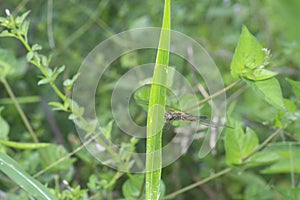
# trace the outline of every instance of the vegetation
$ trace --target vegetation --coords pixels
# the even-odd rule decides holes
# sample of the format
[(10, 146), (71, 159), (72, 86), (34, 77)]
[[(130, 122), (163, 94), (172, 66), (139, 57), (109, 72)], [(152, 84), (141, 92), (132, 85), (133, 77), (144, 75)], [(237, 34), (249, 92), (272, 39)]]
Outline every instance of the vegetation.
[[(67, 1), (24, 1), (1, 1), (0, 29), (0, 199), (207, 199), (300, 199), (299, 179), (300, 167), (299, 145), (300, 133), (300, 83), (299, 34), (298, 26), (300, 0), (280, 1), (208, 1), (155, 1), (90, 1), (86, 3), (73, 0)], [(94, 84), (94, 79), (84, 77), (80, 67), (84, 66), (90, 55), (95, 56), (97, 66), (105, 65), (105, 55), (112, 55), (113, 48), (94, 54), (92, 50), (95, 46), (122, 31), (149, 26), (162, 27), (158, 49), (140, 49), (122, 54), (105, 69), (95, 91), (95, 101), (83, 93), (78, 96), (74, 95), (79, 87), (78, 83)], [(141, 80), (133, 84), (138, 87), (129, 97), (130, 114), (136, 124), (147, 127), (147, 139), (140, 137), (142, 133), (132, 131), (126, 135), (122, 125), (128, 126), (129, 120), (121, 114), (129, 111), (124, 108), (111, 106), (116, 86), (126, 73), (145, 63), (155, 63), (152, 87), (143, 87), (150, 79), (140, 71)], [(183, 113), (207, 115), (218, 127), (217, 120), (223, 120), (226, 116), (225, 129), (217, 129), (212, 126), (196, 128), (196, 122), (169, 122), (161, 130), (165, 110), (168, 106), (174, 108), (197, 107), (198, 111), (192, 110)], [(170, 28), (190, 36), (208, 51), (200, 55), (194, 46), (185, 48), (186, 58), (174, 53), (180, 46), (172, 40)], [(199, 73), (191, 60), (201, 60), (208, 53), (211, 57), (206, 59), (203, 66), (214, 66), (211, 61), (215, 62), (225, 87), (216, 91), (210, 88), (217, 85), (218, 78), (208, 81), (207, 76), (215, 75), (207, 72)], [(171, 157), (164, 157), (160, 149), (178, 138), (178, 146), (188, 150), (168, 164), (164, 164)], [(191, 92), (183, 90), (179, 93), (170, 90), (169, 86), (178, 83), (175, 70), (180, 73), (191, 86), (197, 101), (192, 101)], [(140, 164), (135, 155), (146, 152), (146, 173), (134, 168)], [(120, 39), (119, 34), (115, 43), (121, 42), (125, 50), (129, 46)], [(140, 43), (152, 40), (146, 33)], [(196, 137), (190, 145), (184, 136)], [(92, 109), (82, 106), (83, 102), (90, 104), (95, 103)], [(95, 118), (87, 117), (91, 110), (95, 111)], [(123, 92), (128, 90), (129, 86), (121, 83)], [(149, 106), (137, 103), (149, 100)], [(226, 115), (220, 114), (227, 107)], [(131, 106), (131, 98), (137, 101)], [(226, 96), (225, 103), (219, 100)], [(90, 73), (97, 74), (96, 70)]]

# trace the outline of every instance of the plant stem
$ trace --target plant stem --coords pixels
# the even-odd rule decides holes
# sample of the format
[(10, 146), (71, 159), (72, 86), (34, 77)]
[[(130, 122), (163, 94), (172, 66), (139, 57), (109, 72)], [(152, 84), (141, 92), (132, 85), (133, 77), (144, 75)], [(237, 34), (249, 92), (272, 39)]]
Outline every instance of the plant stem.
[[(17, 100), (19, 104), (23, 104), (36, 103), (41, 101), (39, 100), (41, 100), (39, 96), (25, 96), (23, 97), (16, 97), (16, 101)], [(15, 103), (10, 99), (12, 98), (1, 98), (0, 100), (0, 104), (11, 104)]]
[(192, 189), (205, 183), (209, 181), (225, 174), (231, 171), (234, 168), (227, 168), (215, 174), (214, 175), (200, 181), (183, 188), (162, 198), (162, 200), (170, 199), (174, 198), (178, 195)]
[(248, 157), (243, 158), (243, 162), (247, 160), (257, 152), (259, 151), (269, 143), (269, 141), (271, 141), (275, 136), (282, 131), (282, 129), (278, 129), (272, 134), (261, 144), (252, 152), (247, 156)]
[[(222, 172), (217, 173), (214, 175), (200, 181), (190, 185), (175, 192), (165, 196), (166, 197), (162, 198), (163, 200), (170, 199), (174, 198), (175, 197), (180, 194), (192, 189), (207, 182), (211, 180), (227, 173), (231, 171), (233, 169), (231, 168), (227, 168), (227, 169), (220, 171)], [(263, 148), (269, 142), (276, 136), (279, 134), (282, 129), (277, 129), (274, 133), (267, 138), (263, 143), (256, 148), (253, 152), (243, 159), (243, 162), (250, 158), (252, 156), (257, 152)]]
[(23, 122), (30, 134), (32, 138), (35, 143), (39, 143), (39, 141), (30, 123), (22, 109), (13, 92), (10, 86), (5, 78), (1, 78), (1, 82), (2, 82), (5, 88), (11, 99), (16, 107), (17, 110), (20, 115)]
[(233, 87), (241, 81), (241, 79), (238, 80), (232, 83), (226, 87), (222, 90), (219, 91), (214, 94), (213, 94), (210, 96), (200, 101), (196, 104), (187, 108), (186, 109), (186, 110), (190, 110), (197, 107), (202, 104), (205, 103), (210, 100), (218, 96), (227, 91)]
[(78, 147), (76, 149), (62, 157), (58, 160), (53, 163), (52, 163), (45, 168), (40, 171), (33, 176), (35, 178), (41, 175), (58, 164), (62, 162), (78, 152), (84, 148), (95, 139), (95, 137), (91, 137), (90, 139), (85, 142), (85, 143)]
[[(65, 101), (66, 100), (66, 96), (59, 90), (53, 81), (50, 81), (50, 85), (58, 96), (62, 99), (61, 100)], [(21, 42), (27, 50), (29, 52), (33, 51), (32, 50), (32, 49), (25, 38), (22, 35), (18, 34), (17, 33), (17, 37)], [(42, 73), (47, 79), (49, 76), (47, 72), (44, 68), (44, 66), (43, 66), (36, 60), (34, 61), (31, 62), (31, 63), (38, 67)], [(34, 57), (35, 59), (37, 58), (35, 57)]]

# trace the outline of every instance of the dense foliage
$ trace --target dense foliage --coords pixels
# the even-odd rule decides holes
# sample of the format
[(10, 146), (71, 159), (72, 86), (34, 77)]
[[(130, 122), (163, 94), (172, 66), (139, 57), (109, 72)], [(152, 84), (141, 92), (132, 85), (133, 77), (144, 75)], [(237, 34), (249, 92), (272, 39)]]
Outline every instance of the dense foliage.
[[(145, 174), (137, 174), (115, 170), (98, 161), (84, 148), (74, 124), (92, 135), (95, 131), (95, 122), (83, 119), (84, 109), (72, 99), (72, 88), (80, 76), (78, 69), (86, 57), (96, 45), (115, 34), (129, 29), (152, 26), (161, 27), (164, 6), (162, 1), (113, 0), (91, 1), (84, 2), (76, 0), (62, 1), (5, 1), (0, 2), (0, 195), (1, 199), (28, 199), (32, 197), (39, 199), (144, 199)], [(199, 42), (211, 56), (221, 73), (225, 88), (221, 93), (227, 96), (227, 125), (213, 150), (204, 157), (198, 156), (203, 139), (201, 130), (195, 135), (200, 137), (194, 141), (186, 153), (173, 163), (162, 169), (162, 178), (160, 182), (160, 198), (170, 199), (300, 199), (299, 179), (300, 167), (300, 122), (300, 61), (299, 56), (300, 32), (298, 27), (300, 4), (300, 0), (280, 1), (263, 0), (265, 1), (210, 0), (171, 1), (171, 28), (187, 35)], [(115, 156), (119, 157), (126, 169), (131, 167), (130, 159), (132, 155), (124, 152), (145, 152), (145, 140), (123, 135), (114, 120), (111, 108), (111, 99), (113, 87), (124, 74), (135, 66), (147, 63), (155, 63), (156, 50), (146, 49), (125, 54), (113, 62), (110, 70), (105, 72), (96, 91), (95, 109), (102, 132), (115, 143), (120, 145), (120, 149)], [(199, 97), (201, 112), (209, 116), (211, 111), (210, 99), (218, 96), (213, 94), (206, 95), (203, 91), (208, 87), (202, 77), (196, 73), (188, 62), (180, 57), (170, 54), (169, 65), (176, 68), (191, 84)], [(144, 105), (131, 108), (131, 114), (137, 123), (143, 125), (147, 122)], [(175, 123), (163, 130), (163, 144), (171, 140), (179, 125)], [(145, 101), (149, 95), (149, 87), (136, 93), (136, 97)], [(180, 98), (188, 102), (189, 96), (182, 94)], [(171, 98), (167, 98), (167, 103), (177, 106)], [(194, 58), (198, 55), (186, 53)], [(122, 165), (117, 160), (115, 165)], [(190, 129), (184, 124), (184, 128)]]

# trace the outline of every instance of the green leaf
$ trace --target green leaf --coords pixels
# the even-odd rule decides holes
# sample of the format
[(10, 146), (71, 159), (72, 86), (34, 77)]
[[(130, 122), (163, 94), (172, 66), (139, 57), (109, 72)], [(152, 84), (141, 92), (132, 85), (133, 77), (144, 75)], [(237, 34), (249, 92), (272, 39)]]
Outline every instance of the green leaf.
[(300, 173), (300, 158), (299, 156), (300, 148), (296, 142), (296, 144), (290, 143), (284, 142), (286, 143), (278, 143), (274, 144), (267, 149), (263, 151), (266, 155), (270, 152), (271, 152), (278, 155), (278, 157), (275, 162), (269, 165), (264, 169), (260, 172), (267, 174), (278, 174), (285, 173), (290, 174), (291, 172), (296, 173)]
[(231, 73), (233, 77), (238, 78), (245, 78), (256, 81), (269, 79), (277, 75), (277, 73), (264, 69), (267, 64), (270, 57), (270, 51), (262, 47), (262, 46), (252, 34), (248, 30), (245, 26), (244, 26), (236, 49), (231, 63)]
[[(7, 28), (10, 29), (8, 28), (10, 25), (10, 21), (11, 21), (9, 17), (0, 17), (0, 26), (5, 27), (3, 28)], [(4, 32), (8, 32), (8, 30), (4, 30), (3, 32), (6, 31)]]
[(290, 84), (291, 84), (295, 94), (298, 100), (299, 102), (300, 100), (300, 81), (295, 81), (291, 79), (287, 79)]
[(50, 62), (50, 58), (46, 57), (47, 56), (41, 55), (39, 53), (39, 58), (41, 62), (44, 67), (47, 67), (47, 69), (51, 69), (49, 68), (48, 67), (48, 66)]
[(72, 80), (71, 79), (67, 79), (63, 82), (63, 86), (68, 87), (72, 86)]
[(33, 59), (34, 55), (34, 52), (33, 51), (29, 51), (26, 56), (27, 61), (29, 62)]
[(263, 69), (254, 69), (256, 70), (251, 70), (245, 74), (244, 75), (247, 79), (257, 81), (268, 79), (273, 77), (277, 75), (278, 73), (270, 71), (271, 70)]
[(32, 44), (32, 51), (37, 51), (42, 50), (42, 46), (38, 44), (34, 44), (33, 46)]
[(67, 111), (67, 109), (65, 105), (59, 102), (50, 102), (47, 104), (54, 107), (53, 110), (60, 110)]
[(268, 165), (280, 159), (280, 157), (276, 152), (268, 151), (262, 151), (255, 153), (247, 162), (247, 166), (253, 167), (257, 166)]
[[(53, 71), (51, 68), (48, 67), (46, 68), (45, 69), (46, 72), (49, 78), (50, 76), (52, 78), (53, 75), (56, 70), (56, 67)], [(39, 59), (39, 60), (43, 59), (43, 57), (45, 58), (45, 56), (41, 56), (40, 55), (36, 57), (40, 58)]]
[(14, 34), (9, 32), (8, 30), (3, 30), (5, 31), (0, 32), (0, 37), (15, 37), (15, 35)]
[(9, 141), (4, 140), (0, 140), (0, 144), (10, 147), (17, 149), (37, 149), (46, 147), (50, 145), (50, 143), (25, 143)]
[(70, 90), (73, 86), (75, 82), (79, 76), (81, 74), (78, 73), (74, 75), (72, 79), (66, 79), (63, 83), (63, 84), (66, 88)]
[(18, 26), (20, 26), (24, 21), (30, 12), (30, 10), (24, 13), (20, 16), (16, 17), (15, 21)]
[(274, 119), (274, 125), (280, 128), (282, 128), (287, 127), (290, 123), (294, 122), (298, 122), (296, 121), (300, 120), (300, 116), (298, 112), (297, 113), (297, 108), (296, 104), (292, 101), (288, 99), (284, 99), (284, 103), (286, 110), (287, 111), (279, 110)]
[(28, 31), (30, 24), (30, 22), (29, 21), (25, 21), (24, 24), (23, 22), (20, 28), (20, 30), (24, 36), (27, 36)]
[(276, 78), (273, 78), (269, 79), (260, 81), (256, 81), (256, 82), (244, 79), (243, 79), (259, 96), (264, 99), (269, 103), (275, 107), (279, 109), (286, 110), (285, 106), (284, 105), (281, 89), (279, 83)]
[(3, 153), (0, 153), (0, 170), (5, 174), (17, 184), (31, 195), (33, 195), (36, 199), (47, 200), (55, 200), (56, 198), (55, 196), (48, 191), (48, 189), (39, 182), (33, 178), (22, 169), (18, 165), (14, 160), (7, 155)]
[(262, 51), (262, 47), (260, 43), (257, 40), (248, 30), (244, 25), (242, 31), (242, 32), (234, 54), (233, 59), (231, 63), (231, 72), (233, 77), (238, 78), (248, 69), (246, 68), (253, 69), (263, 63), (264, 59), (264, 52)]
[(46, 84), (50, 82), (52, 80), (49, 78), (41, 78), (43, 79), (39, 80), (37, 84), (40, 85)]
[(170, 0), (165, 1), (162, 26), (157, 53), (154, 71), (153, 76), (153, 82), (151, 86), (147, 119), (147, 129), (146, 162), (146, 187), (145, 191), (146, 195), (145, 199), (150, 200), (155, 200), (159, 199), (160, 195), (159, 189), (161, 180), (162, 162), (162, 154), (153, 152), (162, 152), (162, 128), (164, 124), (164, 110), (166, 103), (166, 88), (161, 86), (166, 86), (167, 82), (169, 59), (170, 44), (171, 38), (170, 34), (171, 24), (171, 9)]
[(62, 66), (58, 68), (56, 68), (54, 69), (52, 74), (51, 75), (52, 82), (53, 81), (55, 81), (58, 75), (62, 73), (65, 69), (65, 65)]
[(254, 200), (252, 199), (267, 200), (274, 199), (273, 196), (272, 191), (270, 187), (266, 181), (260, 176), (256, 174), (250, 173), (241, 173), (240, 175), (243, 183), (244, 189), (244, 194), (243, 199), (246, 200)]
[(110, 140), (111, 138), (111, 134), (113, 125), (113, 121), (111, 121), (106, 125), (108, 126), (103, 127), (99, 126), (99, 128), (101, 132), (105, 137), (106, 139)]
[[(261, 171), (261, 173), (270, 174), (279, 174), (286, 173), (288, 174), (292, 172), (296, 173), (300, 173), (300, 160), (298, 159), (294, 160), (296, 161), (292, 161), (289, 159), (281, 159), (281, 160), (273, 164), (265, 169)], [(294, 163), (291, 163), (292, 162)]]
[(243, 135), (244, 138), (241, 138), (241, 141), (243, 141), (239, 143), (245, 142), (244, 143), (242, 149), (242, 155), (245, 157), (249, 155), (251, 153), (258, 147), (259, 143), (258, 139), (255, 132), (250, 128), (248, 126), (246, 129), (246, 134)]
[(65, 65), (62, 66), (57, 69), (57, 73), (59, 74), (63, 72), (65, 69)]
[(142, 193), (143, 189), (142, 187), (144, 187), (143, 183), (144, 181), (144, 175), (134, 175), (133, 177), (129, 179), (123, 184), (122, 188), (123, 194), (125, 198), (125, 199), (130, 200), (137, 200), (139, 199), (139, 195), (141, 194), (143, 195), (141, 199), (145, 199), (143, 192)]
[(242, 127), (240, 123), (236, 123), (234, 127), (236, 128), (232, 129), (228, 129), (226, 133), (225, 139), (225, 143), (226, 157), (227, 164), (232, 165), (241, 164), (243, 163), (243, 159), (250, 155), (258, 146), (258, 139), (254, 131), (251, 129), (247, 127), (246, 131), (246, 135), (243, 131)]

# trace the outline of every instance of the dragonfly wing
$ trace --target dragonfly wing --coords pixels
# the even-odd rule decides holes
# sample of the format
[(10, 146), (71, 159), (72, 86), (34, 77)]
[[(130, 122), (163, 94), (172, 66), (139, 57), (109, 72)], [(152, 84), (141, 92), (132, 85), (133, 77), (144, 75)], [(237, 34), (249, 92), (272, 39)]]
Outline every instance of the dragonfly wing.
[(201, 124), (211, 127), (216, 128), (222, 128), (220, 127), (225, 128), (232, 128), (232, 127), (218, 123), (204, 119), (201, 119), (199, 120)]

